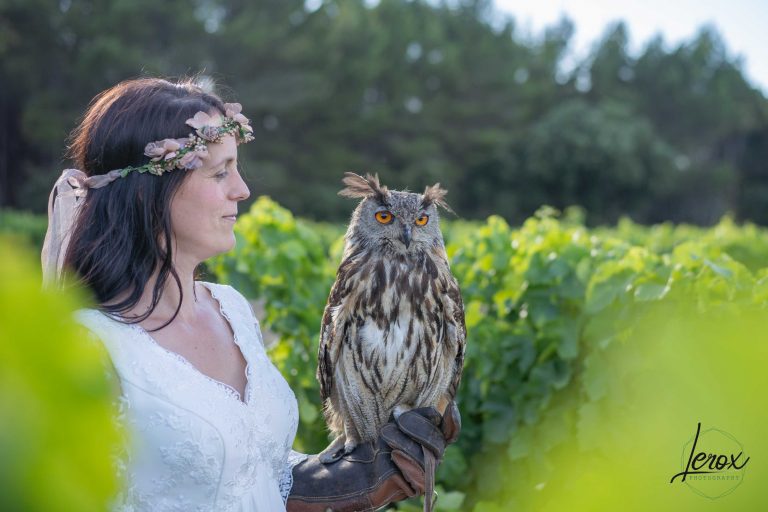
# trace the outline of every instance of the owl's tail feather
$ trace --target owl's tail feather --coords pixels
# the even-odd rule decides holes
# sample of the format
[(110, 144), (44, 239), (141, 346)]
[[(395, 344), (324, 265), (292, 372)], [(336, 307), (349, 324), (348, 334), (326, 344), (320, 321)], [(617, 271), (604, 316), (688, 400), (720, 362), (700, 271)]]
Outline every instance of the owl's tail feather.
[(424, 512), (432, 512), (436, 498), (433, 497), (435, 484), (436, 460), (435, 456), (432, 451), (424, 447), (423, 446), (424, 459), (425, 481)]

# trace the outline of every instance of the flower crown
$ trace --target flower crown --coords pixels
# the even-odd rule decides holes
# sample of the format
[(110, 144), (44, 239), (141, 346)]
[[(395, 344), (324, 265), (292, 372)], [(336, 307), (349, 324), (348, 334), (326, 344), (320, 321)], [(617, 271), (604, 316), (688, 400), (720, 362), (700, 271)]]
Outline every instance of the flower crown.
[(212, 126), (213, 118), (205, 112), (201, 111), (196, 113), (194, 117), (186, 120), (186, 124), (196, 130), (186, 138), (175, 139), (171, 138), (148, 143), (145, 148), (144, 155), (151, 157), (151, 161), (144, 165), (136, 167), (130, 166), (116, 171), (122, 178), (133, 172), (143, 173), (147, 172), (159, 176), (166, 172), (176, 169), (194, 170), (202, 166), (204, 160), (208, 155), (207, 144), (211, 142), (220, 142), (223, 136), (233, 134), (238, 144), (254, 141), (253, 130), (247, 117), (241, 114), (242, 106), (238, 103), (225, 103), (225, 114), (219, 126)]

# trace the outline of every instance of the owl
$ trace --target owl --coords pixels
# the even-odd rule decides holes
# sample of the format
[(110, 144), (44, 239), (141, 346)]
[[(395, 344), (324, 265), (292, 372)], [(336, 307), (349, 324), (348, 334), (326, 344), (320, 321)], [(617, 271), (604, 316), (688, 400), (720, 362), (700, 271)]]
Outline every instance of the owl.
[(455, 396), (462, 374), (466, 333), (462, 300), (457, 282), (450, 271), (439, 223), (437, 206), (450, 210), (444, 199), (446, 191), (437, 184), (426, 188), (423, 194), (388, 189), (380, 184), (378, 176), (345, 174), (341, 196), (362, 199), (354, 211), (346, 234), (343, 257), (322, 318), (317, 370), (326, 421), (335, 439), (319, 456), (326, 464), (353, 450), (357, 444), (377, 439), (380, 429), (391, 417), (412, 408), (433, 406), (441, 412)]

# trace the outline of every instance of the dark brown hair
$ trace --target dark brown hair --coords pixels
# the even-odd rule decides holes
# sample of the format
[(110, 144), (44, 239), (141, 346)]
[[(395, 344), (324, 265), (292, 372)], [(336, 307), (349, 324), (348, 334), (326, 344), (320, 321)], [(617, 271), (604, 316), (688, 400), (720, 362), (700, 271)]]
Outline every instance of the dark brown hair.
[[(179, 288), (180, 300), (173, 317), (160, 328), (167, 326), (178, 315), (183, 297), (180, 279), (173, 265), (170, 205), (174, 195), (187, 176), (187, 172), (177, 169), (159, 176), (134, 172), (102, 188), (90, 189), (75, 221), (71, 239), (65, 258), (65, 268), (75, 273), (79, 283), (89, 287), (101, 309), (128, 323), (138, 323), (148, 318), (158, 304), (167, 280), (172, 277)], [(89, 176), (103, 174), (115, 169), (146, 164), (150, 158), (144, 155), (144, 148), (150, 142), (171, 138), (187, 137), (193, 129), (184, 122), (200, 111), (209, 112), (217, 110), (224, 114), (223, 102), (216, 96), (205, 92), (191, 81), (173, 82), (155, 78), (143, 78), (123, 82), (99, 94), (93, 99), (80, 124), (72, 133), (69, 155), (79, 169)], [(137, 304), (150, 278), (156, 270), (159, 274), (153, 288), (151, 308), (137, 317), (123, 318), (124, 314)], [(116, 302), (116, 298), (126, 293), (128, 297)]]

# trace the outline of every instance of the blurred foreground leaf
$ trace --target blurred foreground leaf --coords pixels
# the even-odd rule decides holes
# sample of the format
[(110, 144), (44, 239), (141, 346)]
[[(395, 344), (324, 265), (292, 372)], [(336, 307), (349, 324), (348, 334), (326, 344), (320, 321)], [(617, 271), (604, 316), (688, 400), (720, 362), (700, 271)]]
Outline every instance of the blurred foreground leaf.
[(43, 292), (35, 254), (12, 246), (8, 239), (0, 240), (0, 509), (11, 511), (103, 511), (119, 488), (110, 454), (116, 453), (121, 439), (113, 414), (112, 391), (101, 346), (89, 340), (82, 329), (72, 320), (72, 312), (83, 304), (82, 300), (70, 293)]

